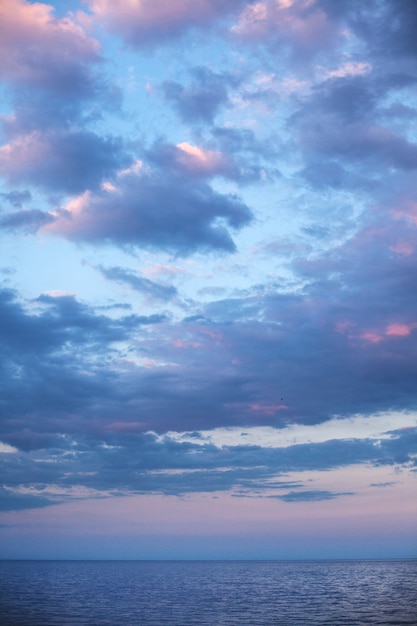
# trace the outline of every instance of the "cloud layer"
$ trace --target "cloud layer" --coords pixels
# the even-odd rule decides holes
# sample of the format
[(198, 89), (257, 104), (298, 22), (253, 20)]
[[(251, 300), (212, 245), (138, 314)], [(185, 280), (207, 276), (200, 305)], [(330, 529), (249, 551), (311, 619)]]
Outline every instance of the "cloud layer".
[[(417, 312), (415, 297), (417, 278), (416, 118), (416, 3), (409, 1), (260, 0), (131, 1), (88, 0), (81, 11), (75, 2), (49, 4), (7, 0), (0, 7), (0, 70), (5, 98), (0, 123), (0, 224), (5, 250), (0, 269), (0, 373), (3, 387), (0, 414), (1, 510), (20, 511), (80, 500), (154, 494), (184, 498), (200, 493), (275, 501), (282, 507), (320, 506), (337, 499), (346, 508), (372, 492), (393, 494), (415, 479)], [(284, 444), (253, 440), (263, 427), (281, 435)], [(343, 469), (349, 476), (370, 476), (361, 493), (337, 472)], [(308, 429), (310, 440), (290, 440), (296, 427)], [(360, 422), (380, 421), (382, 427), (358, 432)]]

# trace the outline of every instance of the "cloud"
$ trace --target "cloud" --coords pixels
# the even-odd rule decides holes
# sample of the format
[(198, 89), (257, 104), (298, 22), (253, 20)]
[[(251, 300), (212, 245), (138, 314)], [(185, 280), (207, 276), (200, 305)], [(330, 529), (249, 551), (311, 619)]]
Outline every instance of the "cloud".
[(398, 484), (398, 482), (396, 481), (386, 481), (388, 482), (376, 483), (371, 483), (370, 486), (372, 487), (376, 487), (381, 488), (390, 487)]
[(292, 491), (285, 494), (281, 496), (276, 496), (280, 499), (286, 502), (313, 502), (327, 500), (331, 500), (342, 496), (349, 495), (353, 495), (353, 492), (334, 492), (322, 490), (312, 490), (308, 491)]
[(236, 83), (236, 79), (226, 73), (216, 73), (205, 67), (194, 67), (191, 71), (192, 79), (191, 83), (186, 86), (174, 81), (166, 81), (162, 83), (162, 88), (165, 99), (172, 104), (175, 110), (181, 119), (186, 122), (204, 122), (211, 123), (222, 108), (229, 105), (229, 101), (228, 88)]
[(10, 184), (31, 184), (49, 190), (77, 193), (89, 188), (97, 187), (103, 179), (113, 173), (123, 162), (128, 163), (120, 139), (109, 137), (101, 137), (89, 130), (53, 128), (44, 132), (36, 130), (26, 134), (19, 134), (9, 143), (0, 147), (0, 172)]
[(94, 82), (90, 69), (90, 64), (100, 62), (100, 46), (96, 40), (87, 36), (82, 27), (69, 18), (58, 19), (53, 16), (53, 8), (49, 5), (41, 3), (29, 3), (22, 0), (3, 0), (0, 9), (0, 76), (16, 85), (32, 85), (53, 92), (67, 95), (76, 93), (84, 97), (94, 89)]
[(241, 13), (238, 20), (231, 29), (231, 33), (240, 40), (265, 46), (275, 53), (285, 54), (289, 60), (297, 63), (301, 61), (308, 66), (319, 55), (323, 58), (330, 54), (334, 54), (338, 46), (354, 35), (357, 41), (365, 44), (372, 59), (384, 61), (393, 66), (401, 61), (402, 67), (410, 67), (416, 52), (414, 32), (417, 25), (417, 13), (414, 0), (386, 0), (382, 2), (371, 0), (366, 3), (342, 0), (335, 2), (331, 0), (263, 0), (249, 3)]
[(375, 0), (366, 3), (343, 0), (336, 3), (331, 0), (316, 0), (316, 5), (326, 12), (329, 18), (333, 20), (342, 20), (358, 37), (366, 42), (372, 54), (389, 60), (394, 59), (398, 62), (398, 57), (413, 57), (416, 52), (416, 44), (414, 34), (417, 23), (417, 12), (415, 3), (411, 0), (386, 0), (382, 2)]
[(210, 178), (216, 176), (220, 176), (234, 178), (237, 174), (237, 168), (232, 159), (220, 152), (193, 145), (186, 142), (181, 142), (176, 145), (157, 143), (147, 152), (147, 156), (150, 161), (155, 163), (160, 167), (166, 167), (172, 170), (197, 178)]
[[(0, 494), (4, 509), (15, 510), (77, 498), (140, 493), (186, 494), (227, 490), (237, 497), (280, 498), (279, 506), (334, 499), (350, 494), (345, 483), (310, 479), (314, 472), (376, 470), (365, 486), (390, 486), (393, 472), (415, 472), (416, 429), (404, 420), (416, 407), (415, 380), (417, 345), (415, 172), (417, 160), (414, 126), (416, 8), (409, 1), (304, 0), (138, 2), (91, 0), (92, 16), (57, 18), (48, 4), (6, 0), (0, 9), (0, 72), (6, 85), (7, 111), (1, 121), (0, 172), (11, 187), (2, 194), (1, 228), (8, 230), (8, 242), (19, 244), (19, 232), (49, 234), (94, 246), (111, 244), (101, 254), (135, 253), (136, 270), (126, 268), (120, 260), (86, 261), (106, 279), (135, 292), (132, 305), (118, 303), (117, 297), (93, 306), (72, 295), (49, 291), (27, 302), (12, 290), (0, 290), (0, 377), (2, 381), (0, 465), (6, 484)], [(111, 41), (101, 29), (87, 31), (89, 19), (116, 34), (137, 51), (147, 47), (148, 72), (161, 97), (154, 111), (144, 110), (138, 82), (127, 94), (127, 109), (121, 117), (119, 91), (107, 78), (105, 61), (93, 31), (109, 46)], [(110, 67), (120, 86), (142, 66), (143, 57), (122, 52)], [(256, 219), (254, 230), (240, 238), (238, 259), (199, 256), (177, 268), (171, 255), (236, 252), (235, 234)], [(30, 264), (31, 245), (22, 249), (14, 279), (31, 293), (23, 266)], [(204, 57), (194, 30), (215, 32), (212, 58)], [(177, 46), (173, 39), (191, 34), (181, 51), (171, 46), (148, 52), (155, 43)], [(218, 430), (240, 428), (241, 439), (220, 438)], [(268, 429), (268, 445), (257, 439), (251, 427)], [(128, 136), (126, 140), (108, 132), (109, 123)], [(74, 274), (69, 290), (86, 283)], [(140, 65), (119, 72), (126, 60)], [(167, 127), (173, 111), (181, 123)], [(240, 186), (242, 197), (225, 192)], [(138, 133), (147, 134), (147, 144), (137, 141)], [(66, 247), (63, 254), (77, 254), (77, 248)], [(42, 236), (45, 254), (52, 242)], [(369, 431), (376, 421), (385, 428)]]
[(14, 511), (31, 509), (36, 508), (41, 508), (55, 504), (59, 501), (52, 498), (44, 497), (38, 494), (26, 494), (17, 493), (12, 489), (5, 487), (0, 488), (0, 511)]
[[(411, 409), (415, 407), (414, 378), (417, 331), (417, 316), (413, 286), (416, 278), (414, 205), (405, 197), (401, 204), (397, 196), (395, 206), (388, 200), (363, 221), (362, 227), (348, 240), (325, 253), (307, 258), (295, 255), (290, 265), (305, 286), (299, 293), (285, 293), (271, 282), (235, 297), (199, 304), (199, 314), (155, 327), (154, 332), (138, 338), (135, 332), (139, 320), (125, 318), (118, 324), (95, 318), (87, 309), (91, 325), (97, 329), (97, 339), (112, 340), (120, 333), (130, 345), (129, 359), (148, 360), (145, 368), (126, 364), (117, 376), (124, 380), (123, 387), (133, 394), (129, 402), (120, 399), (120, 421), (129, 422), (136, 413), (145, 427), (160, 432), (172, 428), (185, 430), (223, 425), (250, 424), (282, 426), (291, 421), (308, 424), (323, 422), (335, 416), (367, 415), (376, 411)], [(114, 267), (109, 276), (152, 294), (156, 286), (129, 272)], [(60, 327), (49, 325), (51, 335), (44, 338), (42, 343), (48, 345)], [(112, 387), (108, 387), (104, 396), (111, 407)], [(28, 317), (25, 321), (35, 329), (39, 321)], [(89, 336), (77, 330), (75, 336), (87, 342)], [(62, 340), (71, 335), (60, 330)], [(308, 392), (299, 394), (300, 387)]]
[(219, 144), (219, 150), (183, 142), (173, 145), (159, 142), (155, 144), (146, 152), (146, 156), (150, 163), (156, 164), (161, 169), (165, 168), (193, 179), (208, 179), (216, 177), (237, 181), (242, 186), (262, 181), (267, 178), (273, 179), (277, 173), (276, 169), (263, 159), (262, 148), (258, 146), (252, 146), (252, 154), (240, 154), (236, 145), (236, 151), (222, 151), (223, 139), (214, 138), (214, 148)]
[[(22, 411), (42, 398), (41, 390), (53, 380), (55, 401), (48, 390), (41, 403), (44, 413), (59, 415), (73, 409), (91, 416), (84, 424), (87, 431), (99, 414), (104, 421), (116, 411), (122, 423), (131, 423), (140, 414), (140, 428), (163, 432), (170, 429), (185, 430), (237, 424), (262, 424), (282, 427), (291, 421), (308, 424), (320, 423), (338, 415), (367, 414), (379, 411), (411, 409), (415, 407), (414, 376), (417, 333), (417, 313), (414, 300), (415, 264), (415, 222), (413, 205), (405, 196), (402, 204), (387, 202), (366, 219), (356, 234), (336, 248), (316, 257), (294, 257), (291, 265), (305, 285), (300, 293), (284, 293), (271, 284), (236, 297), (199, 305), (199, 315), (166, 324), (163, 316), (146, 318), (130, 316), (111, 321), (69, 297), (42, 296), (39, 303), (48, 307), (41, 316), (30, 315), (5, 291), (3, 297), (4, 359), (13, 349), (19, 353), (18, 365), (7, 366), (11, 392), (10, 401), (18, 386), (28, 386), (28, 392), (18, 401)], [(31, 379), (28, 365), (21, 371), (22, 378), (11, 376), (28, 350), (37, 363), (36, 376)], [(128, 341), (130, 353), (117, 362), (108, 344), (114, 341)], [(134, 286), (136, 277), (117, 268), (116, 278)], [(94, 352), (100, 345), (102, 368), (97, 368)], [(137, 333), (148, 321), (153, 333)], [(56, 373), (56, 362), (60, 363), (60, 377)], [(71, 385), (79, 392), (69, 393)], [(299, 388), (309, 391), (300, 395)]]
[(164, 249), (184, 256), (199, 249), (233, 252), (236, 248), (228, 228), (238, 229), (249, 223), (252, 217), (249, 208), (235, 196), (217, 193), (205, 183), (185, 179), (181, 176), (143, 169), (136, 171), (131, 169), (121, 175), (116, 185), (110, 185), (95, 193), (87, 192), (71, 201), (65, 208), (54, 215), (55, 221), (42, 229), (77, 241), (88, 241), (92, 243), (111, 243), (122, 246), (145, 246)]
[(97, 19), (109, 30), (118, 34), (130, 45), (136, 48), (144, 47), (180, 36), (191, 28), (201, 28), (206, 29), (214, 20), (223, 18), (234, 12), (246, 2), (243, 0), (230, 0), (226, 3), (222, 0), (177, 0), (175, 4), (160, 0), (145, 0), (139, 3), (133, 3), (127, 0), (119, 0), (115, 3), (111, 0), (88, 0)]
[(28, 3), (21, 0), (5, 0), (0, 9), (0, 74), (5, 79), (13, 111), (2, 117), (3, 144), (0, 148), (0, 173), (9, 184), (18, 186), (24, 184), (37, 186), (48, 191), (76, 193), (95, 186), (117, 169), (128, 164), (130, 160), (124, 155), (121, 140), (109, 136), (102, 137), (87, 127), (88, 123), (95, 121), (107, 110), (120, 106), (120, 90), (105, 76), (99, 43), (87, 35), (82, 26), (74, 21), (74, 16), (56, 18), (50, 5), (39, 3)]
[(364, 189), (370, 188), (361, 170), (354, 170), (366, 164), (368, 181), (370, 176), (376, 178), (387, 168), (406, 171), (416, 170), (417, 164), (417, 145), (392, 128), (395, 118), (395, 111), (389, 120), (378, 108), (377, 102), (381, 99), (381, 91), (386, 88), (375, 77), (373, 81), (360, 76), (347, 76), (328, 79), (323, 83), (316, 86), (310, 98), (305, 101), (294, 119), (298, 126), (300, 147), (310, 163), (304, 171), (308, 179), (319, 186), (326, 182), (331, 186), (336, 187), (346, 186), (352, 188), (357, 184)]
[(97, 269), (101, 272), (103, 276), (109, 280), (115, 281), (119, 283), (128, 285), (134, 290), (141, 292), (152, 297), (153, 298), (167, 301), (173, 298), (177, 295), (177, 289), (172, 285), (157, 283), (149, 279), (142, 276), (139, 276), (120, 267), (113, 267), (109, 268), (99, 267)]
[(8, 289), (3, 289), (0, 294), (0, 299), (2, 327), (2, 344), (7, 353), (12, 354), (16, 349), (19, 353), (18, 357), (24, 359), (26, 354), (33, 356), (44, 354), (56, 349), (60, 350), (66, 345), (73, 347), (77, 344), (96, 345), (96, 350), (102, 341), (104, 351), (108, 342), (119, 341), (129, 337), (129, 333), (143, 323), (158, 321), (145, 317), (132, 315), (114, 321), (102, 315), (95, 315), (94, 311), (71, 295), (53, 296), (44, 294), (38, 297), (34, 303), (40, 307), (40, 311), (35, 314), (29, 312), (17, 301), (15, 291)]
[(332, 124), (328, 117), (316, 117), (314, 125), (311, 118), (303, 124), (300, 137), (303, 147), (306, 151), (329, 157), (341, 158), (351, 162), (361, 162), (366, 163), (370, 161), (375, 170), (378, 165), (403, 170), (415, 170), (417, 166), (417, 144), (412, 143), (399, 136), (387, 128), (360, 123), (343, 124), (341, 120), (334, 119)]
[(20, 191), (18, 190), (14, 190), (9, 192), (4, 193), (0, 193), (0, 197), (3, 198), (15, 208), (21, 208), (24, 203), (30, 201), (32, 197), (29, 190)]
[[(387, 336), (377, 344), (349, 335), (353, 330), (348, 326), (332, 333), (328, 330), (339, 318), (329, 307), (326, 316), (316, 315), (313, 300), (306, 309), (305, 302), (294, 297), (263, 300), (264, 316), (279, 311), (282, 326), (245, 320), (222, 324), (197, 319), (184, 325), (168, 324), (162, 315), (107, 318), (70, 296), (42, 295), (26, 310), (11, 290), (2, 290), (0, 302), (1, 375), (4, 386), (2, 410), (2, 442), (19, 450), (11, 454), (0, 455), (6, 475), (14, 478), (6, 484), (15, 491), (3, 493), (5, 508), (19, 509), (61, 501), (57, 491), (33, 493), (33, 486), (54, 485), (62, 489), (77, 485), (103, 495), (112, 492), (183, 494), (192, 492), (240, 489), (242, 493), (277, 497), (290, 502), (328, 499), (346, 495), (347, 491), (315, 489), (274, 479), (290, 472), (320, 471), (360, 464), (412, 466), (417, 433), (415, 428), (403, 428), (373, 435), (362, 418), (365, 429), (361, 436), (346, 438), (346, 427), (339, 432), (334, 419), (332, 432), (310, 429), (312, 441), (293, 444), (294, 428), (285, 428), (292, 418), (297, 422), (320, 423), (335, 411), (349, 415), (356, 411), (396, 405), (412, 407), (414, 400), (414, 379), (406, 374), (413, 371), (415, 329), (395, 325), (396, 335), (389, 334), (394, 327), (388, 324)], [(282, 436), (289, 438), (285, 446), (240, 443), (205, 441), (199, 433), (187, 441), (143, 431), (165, 432), (174, 428), (210, 428), (243, 423), (269, 424), (282, 429)], [(136, 354), (151, 355), (155, 363), (149, 368), (130, 360)], [(276, 395), (278, 380), (285, 396), (279, 408), (269, 404)], [(315, 360), (315, 375), (305, 371), (305, 359)], [(391, 316), (391, 308), (384, 305), (383, 315)], [(326, 337), (321, 328), (324, 318), (328, 327)], [(239, 359), (239, 366), (231, 364), (231, 357)], [(300, 397), (300, 386), (310, 392)], [(339, 303), (334, 310), (348, 312)], [(122, 341), (129, 350), (115, 347)], [(404, 350), (404, 341), (411, 342), (408, 350)], [(21, 492), (22, 484), (32, 492)]]
[(39, 228), (54, 220), (46, 212), (34, 209), (36, 210), (22, 210), (11, 213), (0, 218), (0, 228), (9, 229), (19, 229), (24, 230), (27, 232), (36, 232)]
[(332, 21), (318, 3), (307, 0), (267, 0), (247, 4), (236, 23), (230, 31), (238, 38), (246, 42), (260, 43), (274, 50), (283, 50), (289, 53), (290, 59), (298, 61), (305, 61), (310, 59), (320, 52), (334, 46), (340, 39), (336, 23)]
[[(411, 450), (416, 437), (416, 429), (412, 429), (412, 433), (400, 431), (381, 442), (374, 440), (359, 441), (354, 439), (290, 446), (284, 449), (267, 449), (255, 446), (242, 446), (216, 448), (211, 445), (197, 445), (175, 442), (167, 438), (157, 440), (152, 433), (141, 434), (132, 430), (94, 433), (87, 437), (62, 437), (59, 445), (3, 456), (2, 466), (10, 478), (6, 496), (5, 507), (25, 508), (37, 505), (31, 496), (39, 497), (41, 506), (54, 503), (68, 496), (77, 499), (139, 493), (159, 493), (178, 496), (195, 492), (231, 491), (235, 497), (277, 498), (290, 503), (306, 501), (323, 501), (354, 494), (350, 491), (307, 488), (312, 471), (326, 471), (371, 463), (375, 467), (383, 465), (394, 466), (405, 471), (412, 463)], [(31, 497), (26, 500), (22, 498), (24, 494)], [(295, 472), (298, 479), (290, 478)], [(308, 472), (304, 481), (303, 472)]]

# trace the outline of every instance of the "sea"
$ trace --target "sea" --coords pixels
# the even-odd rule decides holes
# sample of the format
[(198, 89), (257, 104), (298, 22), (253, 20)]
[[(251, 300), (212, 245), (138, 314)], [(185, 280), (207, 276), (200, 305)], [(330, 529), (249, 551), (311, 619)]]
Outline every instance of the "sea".
[(0, 561), (0, 626), (105, 626), (133, 625), (144, 626), (256, 626), (272, 625), (299, 626), (318, 625), (344, 626), (417, 624), (417, 560), (324, 561), (30, 561)]

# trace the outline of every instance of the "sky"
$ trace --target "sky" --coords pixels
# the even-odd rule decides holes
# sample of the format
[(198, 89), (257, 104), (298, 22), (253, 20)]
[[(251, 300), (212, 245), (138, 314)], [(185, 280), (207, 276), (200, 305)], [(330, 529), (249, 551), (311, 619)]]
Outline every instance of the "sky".
[(50, 3), (4, 0), (0, 4), (0, 558), (220, 559), (403, 558), (417, 557), (417, 38), (417, 3), (413, 0), (60, 0)]

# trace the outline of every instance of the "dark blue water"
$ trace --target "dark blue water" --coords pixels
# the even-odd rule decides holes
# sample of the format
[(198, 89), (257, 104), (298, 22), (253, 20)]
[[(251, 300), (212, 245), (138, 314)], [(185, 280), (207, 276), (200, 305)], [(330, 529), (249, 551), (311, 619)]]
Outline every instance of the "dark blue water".
[(417, 561), (328, 561), (294, 562), (268, 561), (0, 561), (0, 626), (124, 625), (154, 626), (277, 625), (294, 626), (319, 625), (344, 626), (411, 624), (417, 625)]

